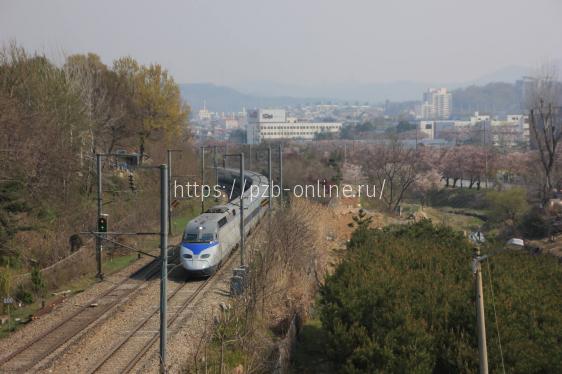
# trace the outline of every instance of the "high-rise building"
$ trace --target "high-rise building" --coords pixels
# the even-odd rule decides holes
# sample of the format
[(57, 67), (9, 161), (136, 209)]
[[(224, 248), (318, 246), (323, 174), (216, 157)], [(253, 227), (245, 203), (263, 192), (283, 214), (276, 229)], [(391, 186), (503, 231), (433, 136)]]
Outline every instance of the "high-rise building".
[(445, 88), (431, 88), (423, 94), (423, 101), (421, 107), (421, 119), (447, 119), (450, 117), (452, 109), (452, 94)]
[(204, 101), (204, 107), (198, 111), (198, 119), (201, 121), (207, 121), (211, 119), (212, 117), (212, 113), (206, 109), (206, 101)]

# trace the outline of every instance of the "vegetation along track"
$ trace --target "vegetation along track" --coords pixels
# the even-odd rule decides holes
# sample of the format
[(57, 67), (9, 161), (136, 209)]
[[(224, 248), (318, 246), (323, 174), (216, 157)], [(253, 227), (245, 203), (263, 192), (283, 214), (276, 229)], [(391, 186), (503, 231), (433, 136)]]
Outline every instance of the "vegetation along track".
[(145, 282), (158, 274), (159, 263), (157, 259), (142, 267), (130, 276), (125, 278), (89, 302), (55, 325), (6, 356), (0, 358), (0, 372), (26, 372), (42, 360), (47, 357), (68, 341), (83, 331), (105, 314), (140, 289)]
[[(113, 345), (108, 353), (87, 372), (89, 373), (96, 373), (100, 372), (109, 373), (127, 373), (132, 371), (139, 362), (157, 341), (159, 337), (159, 307), (156, 306), (146, 314), (139, 314), (139, 319), (135, 322), (133, 327), (120, 341)], [(235, 257), (231, 255), (229, 259), (211, 276), (203, 280), (180, 283), (168, 297), (168, 314), (168, 327), (170, 327), (186, 308), (192, 304), (197, 297), (221, 271), (226, 265), (231, 263)]]

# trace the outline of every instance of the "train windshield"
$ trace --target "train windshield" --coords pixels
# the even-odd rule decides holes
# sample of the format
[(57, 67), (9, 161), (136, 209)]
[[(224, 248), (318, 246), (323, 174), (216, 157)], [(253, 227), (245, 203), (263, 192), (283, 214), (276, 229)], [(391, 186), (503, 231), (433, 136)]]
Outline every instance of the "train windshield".
[(201, 235), (201, 241), (205, 242), (209, 242), (214, 240), (214, 235), (211, 233), (205, 233)]
[(213, 233), (201, 233), (197, 234), (191, 233), (185, 233), (184, 236), (183, 240), (187, 242), (206, 243), (208, 243), (214, 240), (215, 238)]

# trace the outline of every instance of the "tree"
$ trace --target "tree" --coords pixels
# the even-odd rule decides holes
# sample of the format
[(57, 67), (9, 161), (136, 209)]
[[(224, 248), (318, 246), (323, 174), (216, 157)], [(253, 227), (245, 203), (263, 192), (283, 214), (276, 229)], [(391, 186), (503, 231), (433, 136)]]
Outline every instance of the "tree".
[(527, 99), (530, 108), (529, 115), (529, 126), (531, 130), (532, 138), (532, 146), (536, 147), (543, 173), (542, 191), (541, 191), (543, 203), (547, 202), (554, 187), (553, 178), (553, 171), (555, 167), (558, 145), (562, 135), (562, 116), (560, 104), (560, 100), (562, 99), (560, 83), (557, 79), (557, 71), (553, 68), (543, 67), (543, 69), (532, 82), (530, 93)]
[(241, 144), (245, 144), (246, 140), (246, 130), (240, 129), (235, 129), (230, 133), (229, 137), (229, 141), (235, 143)]
[(101, 62), (100, 57), (92, 53), (85, 55), (73, 55), (68, 57), (64, 67), (65, 72), (73, 87), (79, 94), (86, 108), (86, 114), (90, 122), (87, 136), (91, 143), (91, 150), (107, 153), (112, 153), (117, 143), (122, 142), (135, 134), (135, 122), (131, 115), (135, 110), (134, 105), (128, 91), (128, 82), (125, 77), (111, 70)]
[(179, 89), (171, 77), (169, 77), (167, 71), (162, 69), (158, 64), (147, 67), (142, 67), (139, 73), (135, 78), (134, 83), (135, 87), (134, 98), (139, 108), (141, 125), (138, 130), (139, 140), (139, 152), (142, 158), (145, 151), (145, 144), (147, 140), (151, 140), (155, 136), (163, 136), (169, 139), (179, 134), (181, 128), (186, 126), (188, 113), (182, 104)]
[(405, 194), (415, 181), (420, 167), (420, 161), (416, 149), (407, 148), (400, 142), (393, 138), (388, 144), (382, 145), (377, 145), (367, 151), (367, 155), (362, 155), (359, 161), (365, 175), (369, 178), (370, 182), (375, 184), (379, 189), (384, 187), (382, 198), (389, 210), (396, 210), (403, 198)]
[(402, 120), (398, 123), (396, 130), (399, 134), (400, 133), (409, 131), (417, 129), (415, 124), (410, 124), (408, 121)]
[(487, 192), (486, 196), (490, 209), (490, 217), (496, 222), (500, 222), (511, 221), (512, 224), (517, 223), (528, 210), (529, 208), (527, 201), (527, 191), (521, 188), (511, 188), (504, 191), (491, 191)]

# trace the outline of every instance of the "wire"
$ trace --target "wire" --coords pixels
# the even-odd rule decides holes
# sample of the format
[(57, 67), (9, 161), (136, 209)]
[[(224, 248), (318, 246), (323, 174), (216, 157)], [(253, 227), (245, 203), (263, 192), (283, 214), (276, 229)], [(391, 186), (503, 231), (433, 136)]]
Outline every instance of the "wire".
[(490, 259), (489, 258), (487, 262), (488, 268), (488, 276), (490, 284), (491, 293), (492, 301), (492, 305), (494, 314), (496, 329), (501, 360), (502, 368), (503, 373), (505, 374), (505, 367), (503, 353), (499, 328), (498, 320), (496, 310), (494, 292), (490, 263)]

